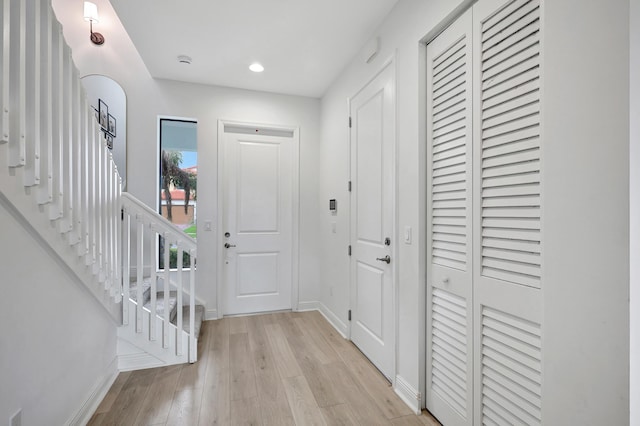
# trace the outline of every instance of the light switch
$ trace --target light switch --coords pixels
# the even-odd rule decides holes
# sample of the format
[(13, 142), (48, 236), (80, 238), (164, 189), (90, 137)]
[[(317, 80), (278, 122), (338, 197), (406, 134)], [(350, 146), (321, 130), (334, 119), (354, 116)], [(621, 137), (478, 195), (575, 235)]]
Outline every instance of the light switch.
[(404, 240), (405, 244), (411, 244), (412, 238), (412, 230), (410, 226), (405, 226), (404, 231)]
[(204, 224), (205, 231), (211, 231), (212, 229), (212, 222), (210, 220), (206, 220)]
[(331, 229), (332, 233), (336, 234), (334, 233), (338, 232), (335, 230), (337, 229), (336, 222), (331, 222)]

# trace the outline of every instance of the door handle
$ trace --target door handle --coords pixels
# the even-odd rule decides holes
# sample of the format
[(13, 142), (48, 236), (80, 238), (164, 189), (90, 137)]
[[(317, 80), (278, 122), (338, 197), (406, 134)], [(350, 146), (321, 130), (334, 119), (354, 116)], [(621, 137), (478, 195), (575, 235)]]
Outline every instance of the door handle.
[(226, 248), (236, 247), (236, 245), (235, 244), (225, 243), (224, 246)]
[(386, 257), (380, 258), (376, 258), (376, 260), (383, 262), (387, 262), (385, 263), (390, 264), (391, 260), (390, 256), (388, 255), (384, 256)]

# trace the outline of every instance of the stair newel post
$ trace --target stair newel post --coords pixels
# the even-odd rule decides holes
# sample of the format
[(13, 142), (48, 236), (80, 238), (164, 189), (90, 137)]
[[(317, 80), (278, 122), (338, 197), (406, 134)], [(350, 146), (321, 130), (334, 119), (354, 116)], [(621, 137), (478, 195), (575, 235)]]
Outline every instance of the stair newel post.
[(136, 332), (140, 334), (143, 330), (143, 277), (144, 267), (143, 260), (144, 230), (144, 226), (142, 218), (140, 214), (136, 214), (137, 231), (136, 238), (137, 250), (136, 269), (137, 275), (136, 318)]
[(195, 332), (194, 333), (195, 327), (195, 259), (196, 253), (192, 248), (189, 252), (190, 261), (189, 284), (189, 314), (190, 312), (189, 321), (189, 362), (192, 363), (196, 362), (197, 358), (197, 348)]
[(163, 235), (164, 261), (164, 289), (165, 307), (164, 312), (163, 335), (163, 347), (168, 348), (169, 346), (170, 314), (167, 304), (169, 296), (170, 268), (170, 242), (168, 238), (169, 234), (165, 231)]
[(177, 329), (176, 352), (178, 356), (182, 355), (183, 333), (183, 281), (182, 277), (183, 271), (183, 250), (181, 242), (177, 242), (177, 247), (177, 302), (176, 300), (177, 308)]
[[(157, 281), (158, 259), (158, 251), (156, 250), (150, 252), (151, 259), (150, 284), (151, 307), (151, 311), (149, 329), (149, 340), (153, 341), (157, 340)], [(155, 223), (151, 222), (150, 226), (151, 236), (153, 239), (152, 243), (154, 246), (158, 244), (159, 239), (159, 235), (155, 230)]]
[(122, 207), (123, 217), (123, 226), (124, 230), (123, 243), (123, 268), (122, 272), (123, 282), (123, 294), (124, 298), (123, 303), (123, 325), (129, 325), (129, 319), (130, 282), (131, 252), (131, 229), (130, 214), (124, 206)]

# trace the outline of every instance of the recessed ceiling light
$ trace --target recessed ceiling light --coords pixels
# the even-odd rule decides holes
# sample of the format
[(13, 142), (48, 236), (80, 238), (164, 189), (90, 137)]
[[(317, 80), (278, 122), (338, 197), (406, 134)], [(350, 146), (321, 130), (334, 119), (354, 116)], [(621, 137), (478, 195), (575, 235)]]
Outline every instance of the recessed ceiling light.
[(254, 72), (259, 73), (264, 71), (264, 67), (259, 63), (254, 63), (249, 66), (249, 69)]
[(177, 57), (179, 63), (186, 64), (191, 64), (192, 62), (192, 58), (188, 56), (184, 55), (181, 55)]

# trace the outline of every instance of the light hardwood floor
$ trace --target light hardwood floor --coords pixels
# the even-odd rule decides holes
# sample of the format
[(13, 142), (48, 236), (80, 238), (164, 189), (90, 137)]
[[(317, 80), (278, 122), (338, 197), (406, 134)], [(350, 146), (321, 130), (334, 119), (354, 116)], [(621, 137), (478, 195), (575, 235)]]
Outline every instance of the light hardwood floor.
[(197, 363), (120, 373), (91, 420), (89, 425), (303, 425), (440, 425), (427, 411), (417, 416), (400, 400), (386, 380), (352, 343), (342, 338), (318, 312), (293, 313), (287, 312), (253, 316), (228, 318), (204, 323), (198, 346), (199, 358)]

